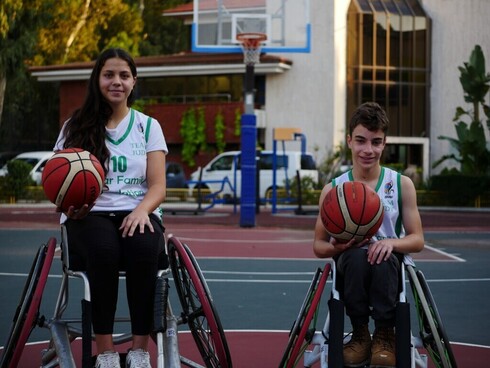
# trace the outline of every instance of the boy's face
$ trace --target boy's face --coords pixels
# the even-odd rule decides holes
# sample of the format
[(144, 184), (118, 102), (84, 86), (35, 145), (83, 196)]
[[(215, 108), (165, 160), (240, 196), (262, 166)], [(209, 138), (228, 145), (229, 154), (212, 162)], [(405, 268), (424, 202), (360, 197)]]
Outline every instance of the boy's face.
[(348, 135), (347, 140), (348, 145), (352, 152), (353, 163), (358, 165), (363, 169), (368, 169), (378, 165), (385, 146), (386, 138), (384, 133), (380, 130), (374, 132), (370, 131), (362, 125), (360, 124), (353, 129), (352, 135)]

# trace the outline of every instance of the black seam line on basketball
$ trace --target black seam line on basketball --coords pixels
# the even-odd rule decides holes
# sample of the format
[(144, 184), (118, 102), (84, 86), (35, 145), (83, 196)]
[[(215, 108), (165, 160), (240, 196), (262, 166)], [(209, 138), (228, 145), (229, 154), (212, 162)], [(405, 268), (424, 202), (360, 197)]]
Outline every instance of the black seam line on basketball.
[(80, 156), (80, 152), (83, 152), (83, 150), (81, 151), (76, 151), (74, 147), (70, 148), (70, 149), (74, 150), (69, 153), (74, 153), (77, 157), (77, 158), (70, 160), (69, 159), (70, 164), (77, 161), (81, 161), (84, 159)]
[[(344, 219), (344, 223), (342, 227), (337, 224), (337, 223), (333, 221), (332, 217), (329, 215), (327, 211), (325, 211), (325, 213), (330, 222), (334, 224), (342, 231), (344, 229), (345, 232), (345, 221)], [(336, 191), (337, 195), (335, 195), (335, 199), (337, 203), (337, 207), (340, 208), (340, 203), (338, 194), (338, 190), (339, 186), (335, 186), (337, 187), (332, 188)]]
[[(87, 180), (85, 166), (84, 161), (87, 160), (83, 158), (80, 154), (81, 152), (85, 152), (83, 151), (75, 151), (76, 154), (80, 163), (82, 171), (84, 188), (88, 187), (87, 186)], [(83, 199), (84, 205), (87, 201), (87, 194), (86, 190), (84, 190), (83, 197), (84, 201)], [(75, 161), (76, 160), (72, 161), (75, 162)]]
[[(71, 161), (72, 162), (79, 161), (81, 166), (81, 171), (83, 179), (83, 184), (85, 189), (87, 187), (87, 173), (85, 169), (85, 165), (84, 161), (88, 161), (85, 159), (79, 154), (84, 151), (76, 151), (72, 153), (75, 153), (79, 159)], [(87, 191), (85, 190), (83, 192), (83, 200), (84, 204), (87, 203)], [(70, 184), (67, 189), (69, 189), (73, 183), (73, 179)], [(90, 159), (87, 160), (90, 161)]]
[[(361, 216), (359, 220), (363, 219), (366, 207), (366, 199), (367, 191), (365, 186), (362, 186), (363, 196), (363, 202), (362, 207)], [(359, 222), (356, 230), (356, 234), (361, 226), (360, 220)]]
[[(361, 226), (357, 221), (353, 221), (357, 226), (356, 227), (354, 232), (343, 230), (347, 232), (348, 233), (349, 233), (354, 237), (358, 235), (358, 232)], [(352, 218), (351, 212), (348, 206), (348, 212), (350, 219), (350, 220), (354, 220)], [(347, 185), (347, 183), (351, 183), (353, 190), (354, 188), (354, 182), (345, 182), (344, 185)], [(361, 219), (363, 214), (365, 203), (363, 205), (363, 210), (361, 213)], [(347, 198), (345, 198), (346, 203), (347, 205)], [(364, 190), (364, 186), (362, 186), (363, 188)], [(365, 198), (365, 195), (364, 196)]]
[[(47, 174), (47, 175), (42, 182), (44, 186), (44, 182), (48, 180), (48, 178), (56, 172), (56, 170), (60, 169), (63, 166), (67, 164), (71, 164), (71, 162), (70, 161), (65, 159), (65, 162), (63, 162), (54, 169), (53, 168), (49, 174)], [(56, 158), (59, 159), (63, 159), (60, 157)]]

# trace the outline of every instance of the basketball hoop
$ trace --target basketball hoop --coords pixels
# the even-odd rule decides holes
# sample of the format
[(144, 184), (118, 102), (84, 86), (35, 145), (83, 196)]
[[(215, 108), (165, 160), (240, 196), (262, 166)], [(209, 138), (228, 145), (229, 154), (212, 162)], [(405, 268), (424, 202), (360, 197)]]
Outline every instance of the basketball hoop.
[(260, 56), (262, 45), (267, 39), (267, 35), (264, 33), (241, 33), (236, 36), (237, 41), (239, 42), (244, 54), (244, 63), (247, 65), (254, 65), (260, 62)]

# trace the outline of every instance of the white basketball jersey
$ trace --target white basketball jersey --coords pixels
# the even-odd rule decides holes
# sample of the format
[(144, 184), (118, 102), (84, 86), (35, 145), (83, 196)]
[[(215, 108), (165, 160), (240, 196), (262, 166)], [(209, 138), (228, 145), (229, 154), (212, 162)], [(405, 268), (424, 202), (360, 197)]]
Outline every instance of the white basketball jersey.
[[(131, 110), (115, 129), (106, 129), (106, 145), (110, 152), (109, 166), (104, 189), (91, 211), (132, 211), (141, 201), (148, 189), (146, 180), (147, 158), (147, 152), (162, 150), (167, 154), (168, 150), (160, 124), (155, 120), (136, 110)], [(64, 136), (62, 131), (55, 146), (55, 150), (63, 149)], [(161, 209), (157, 208), (154, 213), (161, 218)]]
[[(387, 238), (400, 238), (404, 236), (405, 232), (402, 224), (401, 177), (400, 173), (385, 167), (381, 167), (381, 173), (377, 184), (375, 190), (380, 198), (384, 208), (384, 216), (382, 224), (380, 228), (375, 235), (373, 240), (381, 240)], [(332, 180), (332, 187), (348, 181), (354, 181), (352, 171), (349, 171)]]

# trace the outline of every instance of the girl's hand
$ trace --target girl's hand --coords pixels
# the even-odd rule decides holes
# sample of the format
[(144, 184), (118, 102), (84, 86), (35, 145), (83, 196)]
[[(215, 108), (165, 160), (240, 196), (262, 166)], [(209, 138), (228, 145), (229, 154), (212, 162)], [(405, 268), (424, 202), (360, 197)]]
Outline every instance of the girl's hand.
[(354, 241), (352, 238), (350, 241), (346, 242), (342, 242), (333, 237), (330, 238), (330, 243), (337, 249), (343, 252), (344, 251), (348, 249), (354, 245)]
[(77, 209), (76, 210), (74, 206), (70, 206), (67, 211), (64, 211), (59, 207), (56, 208), (56, 212), (63, 212), (68, 218), (76, 220), (84, 218), (90, 211), (94, 204), (90, 205), (86, 204), (81, 207), (81, 208)]
[(152, 233), (154, 230), (149, 217), (148, 212), (136, 209), (124, 218), (120, 227), (119, 230), (122, 230), (122, 237), (132, 236), (138, 227), (140, 233), (144, 233), (145, 226), (149, 226), (148, 227)]

